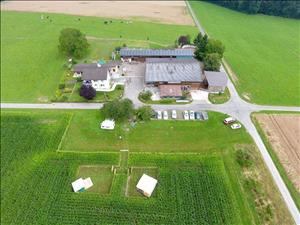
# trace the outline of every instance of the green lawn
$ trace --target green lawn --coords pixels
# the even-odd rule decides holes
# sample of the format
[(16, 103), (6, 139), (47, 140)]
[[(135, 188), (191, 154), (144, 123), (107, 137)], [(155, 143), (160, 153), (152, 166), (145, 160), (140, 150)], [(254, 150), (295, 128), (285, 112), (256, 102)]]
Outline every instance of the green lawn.
[(208, 3), (201, 1), (191, 1), (191, 5), (197, 16), (200, 22), (211, 37), (221, 40), (226, 45), (225, 58), (229, 63), (237, 78), (233, 79), (240, 94), (246, 99), (259, 104), (288, 105), (300, 105), (299, 91), (300, 87), (300, 35), (299, 31), (300, 27), (300, 21), (295, 19), (289, 19), (285, 18), (261, 15), (248, 15)]
[(208, 97), (210, 102), (214, 104), (222, 104), (226, 102), (230, 99), (230, 93), (227, 87), (224, 92), (225, 93), (209, 93)]
[[(243, 129), (235, 133), (221, 123), (224, 115), (217, 113), (209, 113), (210, 120), (204, 123), (183, 121), (179, 122), (155, 121), (140, 124), (126, 132), (122, 124), (117, 127), (128, 144), (129, 155), (125, 151), (120, 154), (119, 149), (126, 149), (117, 142), (117, 133), (111, 132), (101, 133), (97, 123), (102, 119), (99, 110), (84, 111), (78, 110), (2, 110), (1, 116), (1, 224), (96, 224), (100, 222), (104, 224), (219, 224), (262, 224), (261, 215), (265, 212), (256, 207), (255, 199), (261, 197), (259, 201), (271, 201), (273, 214), (272, 224), (292, 224), (291, 219), (258, 152), (251, 143), (251, 139)], [(247, 189), (244, 173), (235, 160), (235, 149), (245, 147), (256, 155), (254, 168), (246, 170), (248, 176), (259, 171), (261, 186), (258, 197)], [(143, 171), (158, 178), (157, 187), (152, 198), (142, 198), (135, 193), (134, 184)], [(93, 189), (84, 193), (72, 193), (71, 182), (79, 177), (91, 177), (95, 185)], [(86, 147), (86, 151), (94, 150), (94, 144), (103, 152), (85, 152), (85, 150), (74, 152), (63, 152), (66, 143), (76, 142), (90, 143)], [(123, 169), (114, 171), (113, 179), (110, 171), (111, 166)], [(64, 136), (64, 145), (57, 151)], [(127, 178), (132, 175), (133, 181)], [(81, 135), (88, 131), (89, 135)], [(97, 141), (102, 144), (100, 149)], [(78, 127), (77, 133), (73, 131)]]
[(45, 18), (49, 15), (49, 19), (40, 20), (40, 13), (11, 12), (3, 11), (1, 17), (1, 102), (48, 102), (54, 95), (65, 69), (66, 59), (59, 54), (57, 49), (59, 33), (63, 28), (72, 27), (77, 28), (90, 37), (95, 37), (101, 39), (90, 39), (91, 47), (88, 60), (93, 59), (106, 58), (110, 57), (112, 49), (116, 46), (123, 45), (125, 42), (128, 46), (143, 47), (151, 47), (166, 46), (174, 44), (175, 39), (182, 34), (189, 34), (193, 37), (197, 32), (195, 27), (191, 26), (170, 25), (147, 22), (135, 21), (129, 24), (122, 20), (117, 20), (113, 19), (111, 23), (104, 25), (105, 19), (92, 17), (75, 16), (56, 14), (47, 14), (43, 13)]
[[(193, 121), (187, 121), (183, 122), (175, 121), (153, 121), (150, 123), (139, 123), (134, 127), (122, 124), (117, 124), (114, 131), (101, 130), (99, 126), (104, 119), (99, 111), (80, 111), (73, 114), (72, 121), (62, 145), (61, 151), (99, 152), (106, 151), (118, 151), (121, 149), (130, 149), (131, 152), (135, 151), (160, 152), (197, 152), (218, 151), (219, 148), (226, 148), (229, 143), (233, 145), (240, 142), (251, 143), (251, 140), (243, 129), (237, 130), (233, 130), (223, 125), (222, 121), (227, 116), (217, 113), (209, 112), (209, 120), (205, 122)], [(119, 138), (121, 135), (122, 139)]]

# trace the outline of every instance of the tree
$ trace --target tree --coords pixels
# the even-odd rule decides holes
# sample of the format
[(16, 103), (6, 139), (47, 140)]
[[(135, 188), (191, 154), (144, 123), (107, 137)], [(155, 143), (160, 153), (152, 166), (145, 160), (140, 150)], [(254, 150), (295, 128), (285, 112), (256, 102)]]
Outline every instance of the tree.
[(196, 48), (195, 53), (194, 53), (196, 58), (201, 61), (203, 60), (205, 56), (206, 46), (208, 43), (208, 36), (205, 34), (202, 38), (200, 34), (198, 34), (198, 35), (194, 41), (194, 44), (196, 41)]
[(203, 37), (202, 33), (200, 31), (196, 37), (193, 42), (195, 46), (198, 46), (201, 41)]
[(181, 46), (185, 45), (190, 44), (190, 36), (188, 35), (185, 36), (183, 35), (179, 37), (178, 40), (178, 45)]
[(79, 30), (71, 28), (66, 28), (61, 31), (59, 39), (59, 45), (58, 47), (60, 52), (65, 55), (69, 57), (82, 58), (87, 52), (89, 45), (86, 38), (84, 34), (82, 34)]
[(225, 50), (225, 46), (223, 45), (221, 41), (213, 39), (209, 39), (207, 45), (205, 47), (205, 52), (206, 54), (217, 53), (220, 55), (220, 58), (223, 58), (223, 54)]
[(152, 109), (150, 106), (143, 106), (139, 108), (138, 108), (136, 112), (137, 118), (140, 120), (145, 121), (149, 121), (151, 118), (153, 110)]
[(103, 113), (106, 118), (115, 119), (113, 120), (120, 121), (124, 121), (124, 120), (132, 118), (134, 112), (133, 105), (132, 101), (128, 99), (118, 100), (118, 99), (111, 102), (105, 103), (103, 107)]
[(89, 85), (85, 85), (83, 84), (80, 89), (80, 96), (81, 96), (89, 100), (93, 99), (96, 95), (96, 91), (93, 87)]
[(217, 53), (210, 53), (212, 54), (207, 54), (204, 59), (204, 69), (208, 71), (219, 71), (221, 64), (221, 59), (219, 54)]

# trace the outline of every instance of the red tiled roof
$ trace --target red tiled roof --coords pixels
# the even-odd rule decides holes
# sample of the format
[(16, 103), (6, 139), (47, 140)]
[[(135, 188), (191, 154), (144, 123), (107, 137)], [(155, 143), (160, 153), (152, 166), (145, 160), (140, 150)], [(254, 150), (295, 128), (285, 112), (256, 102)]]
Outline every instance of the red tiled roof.
[(161, 85), (159, 86), (160, 92), (160, 97), (177, 97), (182, 96), (181, 85)]

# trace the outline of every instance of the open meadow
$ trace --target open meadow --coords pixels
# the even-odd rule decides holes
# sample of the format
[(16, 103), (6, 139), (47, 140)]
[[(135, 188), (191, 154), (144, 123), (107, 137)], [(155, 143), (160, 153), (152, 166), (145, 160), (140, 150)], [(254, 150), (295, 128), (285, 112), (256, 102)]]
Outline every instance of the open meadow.
[[(60, 31), (64, 28), (77, 28), (87, 35), (91, 46), (89, 54), (85, 59), (90, 61), (92, 60), (107, 59), (111, 56), (111, 52), (117, 46), (125, 44), (132, 47), (166, 47), (174, 44), (175, 40), (182, 34), (189, 34), (194, 37), (197, 32), (195, 26), (171, 25), (161, 24), (149, 22), (133, 21), (129, 22), (125, 20), (107, 19), (102, 18), (43, 13), (43, 20), (40, 13), (33, 13), (19, 12), (1, 11), (1, 102), (49, 102), (54, 95), (63, 76), (66, 69), (66, 58), (60, 55), (57, 48), (59, 35)], [(107, 24), (103, 23), (108, 20)]]
[(225, 53), (225, 58), (235, 74), (232, 79), (241, 96), (248, 101), (260, 104), (281, 105), (300, 105), (299, 91), (300, 87), (300, 32), (299, 34), (300, 21), (295, 19), (291, 19), (262, 15), (250, 15), (238, 12), (208, 3), (201, 1), (191, 1), (190, 3), (201, 24), (211, 37), (221, 40), (224, 44), (226, 48)]
[[(225, 115), (209, 112), (211, 122), (157, 121), (136, 124), (135, 128), (127, 124), (119, 125), (115, 131), (103, 133), (98, 127), (102, 117), (98, 110), (87, 111), (65, 110), (27, 110), (23, 111), (13, 110), (2, 110), (1, 115), (1, 224), (133, 224), (194, 224), (261, 224), (268, 221), (272, 224), (292, 224), (291, 218), (259, 154), (249, 137), (243, 129), (236, 132), (216, 121), (225, 117)], [(142, 197), (135, 189), (135, 183), (139, 176), (145, 172), (157, 178), (158, 185), (151, 198)], [(94, 187), (83, 193), (72, 193), (71, 182), (80, 177), (89, 177), (94, 180)], [(237, 159), (237, 152), (241, 150), (249, 151), (256, 166), (244, 167)], [(66, 146), (75, 146), (81, 142), (90, 144), (84, 149), (65, 150)], [(120, 133), (128, 144), (123, 146), (116, 139)], [(85, 136), (75, 132), (76, 128), (87, 134)], [(125, 148), (129, 149), (129, 154), (125, 151), (118, 151)], [(176, 136), (178, 140), (171, 142), (171, 138)], [(99, 149), (93, 149), (94, 144)]]

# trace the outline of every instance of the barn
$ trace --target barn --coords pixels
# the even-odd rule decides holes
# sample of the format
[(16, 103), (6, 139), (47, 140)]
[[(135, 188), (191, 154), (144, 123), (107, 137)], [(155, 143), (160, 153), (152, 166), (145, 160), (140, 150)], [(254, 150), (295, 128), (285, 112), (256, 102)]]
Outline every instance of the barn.
[(126, 48), (122, 48), (120, 51), (120, 57), (125, 60), (136, 61), (145, 62), (146, 58), (183, 58), (192, 59), (194, 56), (194, 49), (142, 49)]
[(227, 85), (228, 79), (227, 75), (223, 72), (209, 71), (204, 71), (204, 73), (205, 77), (204, 82), (207, 86), (208, 91), (212, 93), (215, 93), (224, 92)]

